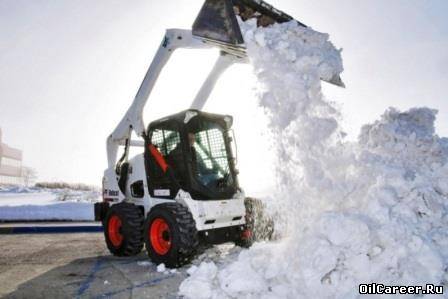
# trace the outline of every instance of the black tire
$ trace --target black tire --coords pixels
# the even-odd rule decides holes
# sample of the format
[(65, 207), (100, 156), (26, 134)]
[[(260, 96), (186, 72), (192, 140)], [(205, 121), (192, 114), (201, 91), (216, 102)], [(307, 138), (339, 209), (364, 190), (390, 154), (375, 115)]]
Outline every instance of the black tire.
[[(155, 206), (148, 215), (144, 225), (144, 235), (145, 243), (148, 255), (153, 262), (157, 264), (164, 263), (167, 267), (172, 268), (179, 267), (189, 262), (195, 255), (199, 244), (195, 221), (187, 208), (178, 203), (164, 203)], [(169, 229), (164, 231), (163, 239), (170, 244), (164, 248), (165, 252), (156, 249), (158, 245), (153, 243), (155, 237), (153, 234), (151, 239), (151, 227), (161, 221), (160, 219), (166, 223)], [(156, 227), (153, 231), (157, 232)]]
[(271, 239), (274, 231), (274, 224), (272, 219), (265, 214), (264, 210), (264, 206), (261, 200), (252, 198), (245, 198), (244, 202), (246, 210), (246, 223), (245, 228), (240, 238), (235, 241), (236, 245), (241, 247), (248, 248), (256, 241), (269, 240)]
[[(111, 253), (116, 256), (132, 256), (140, 253), (143, 247), (143, 228), (144, 218), (140, 209), (135, 205), (127, 203), (120, 203), (113, 205), (109, 208), (103, 223), (104, 233), (107, 246)], [(121, 226), (118, 230), (122, 241), (117, 243), (116, 238), (114, 241), (114, 233), (108, 228), (114, 226), (112, 222), (116, 221), (117, 217), (121, 222)]]

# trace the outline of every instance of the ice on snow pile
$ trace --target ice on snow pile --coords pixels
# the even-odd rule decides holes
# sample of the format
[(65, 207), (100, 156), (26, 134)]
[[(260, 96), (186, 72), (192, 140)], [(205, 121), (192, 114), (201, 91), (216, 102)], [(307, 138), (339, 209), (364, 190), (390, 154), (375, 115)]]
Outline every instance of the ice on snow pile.
[(190, 271), (190, 276), (180, 285), (180, 295), (193, 298), (358, 298), (358, 284), (375, 282), (391, 285), (423, 285), (427, 283), (446, 284), (448, 260), (448, 140), (435, 135), (434, 126), (436, 111), (426, 108), (415, 108), (405, 112), (390, 109), (377, 121), (362, 128), (358, 142), (350, 143), (343, 140), (343, 134), (338, 123), (338, 110), (322, 96), (320, 78), (328, 79), (342, 71), (342, 61), (339, 53), (328, 40), (328, 36), (299, 26), (293, 22), (278, 24), (265, 28), (256, 28), (254, 20), (242, 24), (249, 57), (261, 86), (259, 104), (264, 107), (269, 118), (276, 153), (279, 160), (277, 171), (279, 191), (267, 201), (280, 217), (275, 220), (277, 232), (281, 232), (281, 238), (273, 242), (256, 244), (248, 250), (243, 250), (237, 260), (217, 266), (212, 263), (203, 263)]

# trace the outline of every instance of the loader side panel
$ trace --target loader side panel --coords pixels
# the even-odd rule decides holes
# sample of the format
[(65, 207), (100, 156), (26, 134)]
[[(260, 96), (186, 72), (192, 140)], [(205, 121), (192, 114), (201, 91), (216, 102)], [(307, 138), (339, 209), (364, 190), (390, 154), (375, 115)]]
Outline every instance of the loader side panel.
[(184, 205), (188, 207), (196, 222), (196, 227), (198, 231), (202, 231), (232, 226), (245, 225), (245, 217), (246, 211), (244, 203), (244, 199), (236, 198), (224, 200), (210, 200), (206, 201), (200, 200), (196, 200), (189, 198), (184, 198), (182, 201)]

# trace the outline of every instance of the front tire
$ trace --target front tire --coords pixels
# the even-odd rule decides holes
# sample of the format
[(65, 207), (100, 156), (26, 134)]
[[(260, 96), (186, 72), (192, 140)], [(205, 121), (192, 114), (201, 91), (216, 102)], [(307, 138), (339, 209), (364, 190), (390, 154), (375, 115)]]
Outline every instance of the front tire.
[(108, 210), (103, 225), (106, 243), (109, 250), (114, 256), (131, 256), (140, 253), (143, 247), (143, 226), (144, 218), (139, 208), (133, 204), (125, 203), (120, 203), (111, 206)]
[(195, 222), (191, 214), (187, 208), (178, 203), (164, 203), (156, 206), (152, 209), (147, 218), (144, 225), (144, 235), (146, 248), (149, 256), (152, 261), (157, 264), (164, 263), (167, 267), (174, 268), (179, 267), (189, 262), (195, 256), (199, 242)]

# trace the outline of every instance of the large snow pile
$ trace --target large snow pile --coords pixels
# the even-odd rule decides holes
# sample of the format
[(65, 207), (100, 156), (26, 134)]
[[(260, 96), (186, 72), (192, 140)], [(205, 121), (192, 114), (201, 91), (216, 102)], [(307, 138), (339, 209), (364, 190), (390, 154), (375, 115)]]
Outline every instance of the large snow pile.
[(436, 111), (425, 108), (415, 108), (405, 112), (389, 109), (377, 122), (363, 127), (357, 143), (344, 142), (338, 120), (340, 116), (337, 109), (322, 96), (320, 78), (329, 79), (342, 71), (342, 61), (339, 53), (328, 40), (328, 35), (298, 26), (293, 22), (273, 25), (267, 28), (257, 28), (253, 20), (242, 24), (249, 56), (261, 86), (259, 105), (264, 107), (269, 118), (276, 152), (279, 162), (276, 170), (279, 189), (267, 203), (273, 203), (270, 208), (283, 216), (276, 220), (277, 228), (282, 234), (279, 241), (255, 244), (251, 249), (242, 251), (236, 260), (222, 265), (203, 262), (199, 267), (191, 269), (190, 276), (180, 286), (180, 294), (190, 298), (349, 298), (358, 297), (358, 284), (375, 282), (391, 285), (423, 285), (427, 283), (442, 284), (447, 281), (448, 251), (448, 162), (448, 140), (435, 136), (434, 125)]

